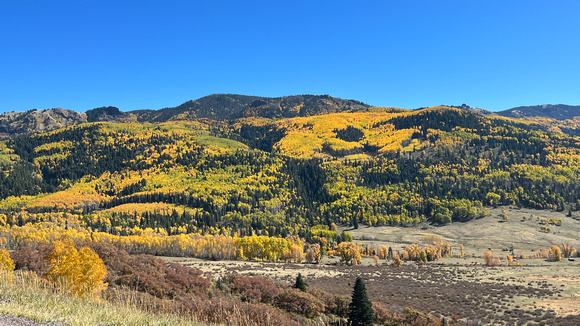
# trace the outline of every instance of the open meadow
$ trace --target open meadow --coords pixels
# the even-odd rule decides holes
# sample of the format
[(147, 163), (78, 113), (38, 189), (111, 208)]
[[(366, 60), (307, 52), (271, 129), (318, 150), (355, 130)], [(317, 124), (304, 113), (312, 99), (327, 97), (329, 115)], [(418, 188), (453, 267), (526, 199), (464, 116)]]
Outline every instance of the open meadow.
[[(394, 311), (403, 311), (406, 306), (435, 315), (489, 325), (579, 325), (580, 319), (580, 259), (555, 262), (545, 258), (516, 259), (516, 266), (485, 266), (482, 254), (489, 249), (497, 256), (504, 257), (509, 253), (505, 249), (513, 245), (516, 256), (523, 252), (527, 256), (532, 256), (536, 250), (549, 248), (554, 243), (562, 244), (567, 242), (577, 247), (580, 222), (562, 213), (521, 209), (505, 209), (509, 220), (504, 222), (499, 215), (502, 209), (492, 209), (487, 217), (472, 221), (468, 224), (460, 223), (439, 227), (424, 226), (412, 227), (363, 227), (350, 231), (357, 243), (385, 245), (400, 249), (413, 243), (420, 243), (425, 235), (437, 235), (450, 243), (456, 256), (424, 264), (406, 262), (400, 267), (391, 266), (391, 261), (380, 260), (377, 267), (373, 258), (365, 257), (359, 266), (341, 266), (337, 257), (324, 257), (319, 264), (299, 264), (246, 261), (212, 261), (196, 259), (170, 258), (165, 259), (200, 269), (215, 279), (233, 273), (252, 276), (266, 276), (279, 283), (292, 284), (300, 272), (308, 283), (331, 293), (350, 296), (355, 278), (361, 275), (366, 283), (370, 299), (381, 302)], [(544, 219), (553, 218), (563, 219), (562, 226), (552, 226), (552, 233), (540, 232), (540, 225), (536, 217)], [(465, 257), (457, 257), (460, 243), (464, 245)]]

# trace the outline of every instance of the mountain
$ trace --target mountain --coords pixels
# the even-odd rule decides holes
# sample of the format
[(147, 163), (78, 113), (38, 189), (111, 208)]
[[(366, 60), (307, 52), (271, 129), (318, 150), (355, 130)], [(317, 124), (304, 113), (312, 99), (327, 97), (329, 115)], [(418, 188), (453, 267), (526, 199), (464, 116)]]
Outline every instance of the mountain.
[(189, 101), (175, 107), (158, 110), (139, 110), (130, 112), (137, 116), (139, 122), (161, 122), (173, 120), (186, 120), (204, 118), (219, 120), (232, 120), (247, 117), (280, 118), (288, 118), (300, 116), (309, 116), (340, 112), (356, 112), (368, 109), (370, 105), (354, 100), (346, 100), (325, 95), (301, 95), (273, 98), (228, 94), (213, 94), (194, 101)]
[(554, 105), (548, 104), (543, 105), (529, 106), (521, 106), (502, 111), (496, 113), (502, 116), (516, 118), (530, 118), (537, 117), (550, 118), (560, 120), (572, 119), (575, 117), (580, 116), (580, 106), (573, 106), (561, 104)]
[(95, 122), (99, 121), (112, 122), (136, 122), (137, 118), (135, 114), (122, 112), (116, 107), (110, 106), (108, 107), (102, 107), (93, 109), (86, 112), (86, 117), (88, 122)]
[(470, 107), (470, 106), (466, 104), (462, 104), (461, 106), (448, 106), (451, 107), (456, 108), (474, 113), (486, 116), (495, 115), (495, 113), (491, 111), (485, 110), (481, 108)]
[(24, 112), (13, 112), (0, 114), (0, 137), (5, 137), (10, 135), (34, 132), (39, 131), (48, 131), (80, 123), (87, 122), (85, 113), (80, 113), (70, 110), (59, 108), (45, 110), (37, 110), (35, 109)]
[[(167, 233), (194, 232), (210, 233), (223, 228), (244, 235), (266, 231), (271, 235), (309, 234), (309, 228), (322, 224), (412, 225), (425, 222), (439, 224), (468, 220), (486, 215), (485, 206), (507, 205), (560, 211), (580, 209), (580, 163), (574, 158), (580, 155), (580, 144), (575, 136), (545, 131), (534, 123), (496, 116), (484, 116), (460, 109), (440, 106), (418, 110), (377, 110), (255, 121), (251, 119), (225, 123), (218, 129), (203, 120), (121, 124), (115, 123), (81, 124), (46, 133), (16, 137), (0, 142), (0, 161), (7, 162), (0, 172), (0, 212), (28, 212), (22, 223), (32, 220), (41, 221), (40, 213), (68, 211), (83, 216), (91, 214), (91, 219), (82, 221), (91, 228), (126, 233), (135, 226), (167, 229)], [(25, 195), (27, 200), (16, 198)]]
[(214, 94), (192, 101), (186, 102), (176, 107), (153, 110), (139, 110), (128, 112), (122, 112), (115, 106), (102, 107), (88, 110), (86, 114), (59, 108), (39, 111), (35, 109), (24, 112), (15, 112), (0, 114), (0, 137), (40, 131), (47, 131), (85, 122), (158, 122), (201, 119), (228, 120), (251, 117), (274, 118), (284, 118), (319, 115), (338, 112), (354, 112), (367, 110), (370, 106), (364, 103), (353, 100), (346, 100), (325, 95), (301, 95), (273, 98), (227, 94)]

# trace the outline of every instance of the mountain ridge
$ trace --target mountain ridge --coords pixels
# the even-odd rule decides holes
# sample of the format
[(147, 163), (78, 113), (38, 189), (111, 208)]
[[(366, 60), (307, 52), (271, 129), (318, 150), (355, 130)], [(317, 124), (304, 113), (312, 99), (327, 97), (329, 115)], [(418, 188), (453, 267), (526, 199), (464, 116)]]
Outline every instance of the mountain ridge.
[[(0, 114), (0, 137), (7, 137), (13, 135), (42, 131), (48, 131), (76, 124), (88, 122), (127, 122), (154, 123), (172, 121), (206, 119), (222, 121), (231, 121), (251, 117), (273, 119), (280, 119), (321, 115), (333, 113), (358, 112), (367, 111), (374, 106), (355, 100), (338, 98), (327, 95), (311, 95), (307, 94), (277, 97), (267, 97), (233, 94), (212, 94), (195, 100), (191, 100), (174, 107), (168, 107), (157, 110), (134, 110), (124, 112), (113, 106), (99, 107), (82, 113), (71, 110), (58, 108), (42, 110), (35, 109), (24, 112), (13, 112)], [(550, 104), (531, 106), (522, 106), (496, 112), (489, 111), (464, 104), (460, 106), (448, 106), (484, 116), (499, 116), (523, 119), (546, 118), (564, 121), (580, 116), (580, 106), (558, 104), (554, 105)], [(567, 126), (562, 130), (567, 133), (578, 134)]]
[(213, 94), (195, 100), (191, 100), (175, 107), (164, 108), (160, 110), (143, 110), (129, 111), (129, 113), (135, 114), (140, 122), (163, 122), (173, 120), (181, 120), (205, 118), (220, 120), (233, 120), (246, 117), (281, 118), (289, 118), (299, 116), (307, 116), (349, 111), (353, 112), (367, 109), (371, 106), (362, 102), (353, 100), (347, 100), (326, 95), (298, 95), (279, 97), (266, 97), (231, 94)]
[(542, 104), (544, 105), (526, 106), (521, 106), (502, 111), (496, 112), (498, 115), (515, 118), (532, 118), (536, 117), (551, 118), (558, 120), (564, 120), (573, 119), (580, 116), (580, 106), (576, 106), (561, 104)]

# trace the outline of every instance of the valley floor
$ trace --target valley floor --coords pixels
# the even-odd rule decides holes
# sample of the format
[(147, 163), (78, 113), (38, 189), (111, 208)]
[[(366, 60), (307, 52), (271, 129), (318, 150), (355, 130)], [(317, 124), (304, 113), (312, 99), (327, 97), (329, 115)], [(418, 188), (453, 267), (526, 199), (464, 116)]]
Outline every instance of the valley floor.
[[(481, 256), (488, 248), (501, 258), (509, 254), (505, 249), (513, 245), (516, 255), (523, 253), (531, 257), (536, 250), (549, 248), (553, 244), (569, 243), (578, 249), (580, 230), (580, 221), (556, 212), (512, 209), (506, 208), (508, 222), (500, 222), (501, 209), (492, 209), (489, 216), (466, 223), (456, 223), (441, 227), (424, 226), (403, 228), (391, 227), (363, 227), (356, 230), (349, 230), (358, 243), (385, 245), (398, 249), (413, 243), (421, 243), (421, 238), (426, 235), (437, 235), (450, 242), (457, 256), (460, 243), (464, 244), (466, 254), (472, 254), (476, 257), (448, 258), (421, 265), (407, 262), (400, 268), (391, 266), (389, 262), (381, 260), (378, 267), (372, 258), (364, 258), (360, 266), (339, 266), (337, 258), (324, 257), (320, 264), (293, 264), (241, 261), (213, 261), (178, 258), (164, 258), (203, 270), (215, 278), (233, 273), (255, 276), (266, 276), (278, 282), (288, 284), (293, 283), (298, 273), (302, 274), (308, 283), (332, 293), (351, 296), (355, 277), (362, 276), (365, 281), (370, 298), (383, 303), (394, 310), (410, 306), (418, 310), (449, 318), (453, 316), (463, 320), (480, 320), (483, 324), (500, 325), (563, 325), (580, 325), (580, 259), (555, 262), (545, 259), (529, 259), (515, 260), (522, 266), (508, 266), (486, 267)], [(562, 226), (551, 226), (552, 233), (541, 232), (538, 219), (556, 218), (564, 220)]]

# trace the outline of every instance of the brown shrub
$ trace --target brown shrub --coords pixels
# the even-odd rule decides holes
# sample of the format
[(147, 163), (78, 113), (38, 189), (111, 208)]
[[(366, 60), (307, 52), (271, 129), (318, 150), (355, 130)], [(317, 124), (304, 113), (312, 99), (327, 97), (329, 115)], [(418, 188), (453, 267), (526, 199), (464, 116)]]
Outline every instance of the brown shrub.
[(493, 253), (489, 251), (485, 251), (487, 252), (484, 252), (483, 257), (485, 261), (485, 265), (488, 266), (500, 266), (501, 264), (501, 260), (499, 257), (495, 257)]
[(99, 255), (105, 264), (109, 274), (105, 281), (112, 285), (124, 287), (153, 295), (158, 298), (167, 298), (172, 299), (187, 294), (192, 294), (205, 298), (211, 286), (211, 282), (202, 276), (202, 272), (200, 270), (183, 266), (179, 264), (168, 263), (152, 255), (129, 255), (125, 250), (119, 249), (111, 244), (90, 242), (78, 242), (76, 246), (88, 246)]
[(43, 275), (47, 270), (47, 263), (43, 256), (48, 252), (47, 247), (42, 251), (28, 247), (22, 247), (15, 251), (10, 254), (10, 256), (14, 262), (16, 270), (32, 271), (39, 275)]
[(535, 258), (549, 258), (550, 255), (550, 251), (548, 249), (542, 248), (544, 249), (537, 250), (534, 255)]
[(571, 257), (575, 254), (576, 250), (575, 248), (568, 243), (564, 243), (561, 247), (562, 256), (565, 258), (567, 258)]
[(375, 320), (376, 324), (381, 325), (388, 325), (393, 324), (393, 320), (395, 319), (394, 313), (390, 310), (385, 307), (382, 303), (374, 302), (372, 303), (375, 316)]
[(435, 316), (429, 315), (423, 312), (417, 311), (409, 307), (405, 308), (405, 321), (411, 325), (422, 326), (437, 326), (441, 325), (441, 320)]
[(256, 303), (258, 302), (269, 303), (273, 302), (279, 292), (278, 288), (270, 279), (263, 277), (250, 277), (239, 275), (234, 275), (229, 278), (229, 282), (231, 285), (233, 290), (240, 295), (241, 300)]
[(294, 288), (288, 288), (281, 291), (276, 298), (276, 305), (282, 309), (291, 312), (303, 315), (309, 318), (313, 318), (319, 316), (325, 309), (323, 302), (309, 293), (306, 293)]
[(319, 299), (323, 302), (325, 308), (324, 312), (327, 314), (333, 314), (340, 317), (347, 318), (349, 313), (349, 305), (351, 301), (351, 298), (347, 296), (329, 293), (321, 289), (314, 287), (309, 287), (307, 292)]

